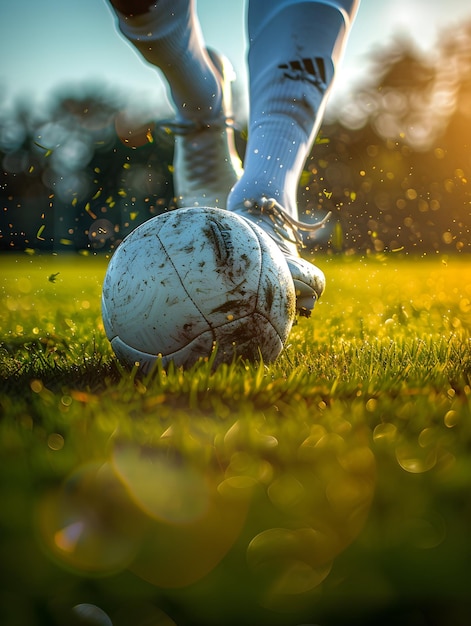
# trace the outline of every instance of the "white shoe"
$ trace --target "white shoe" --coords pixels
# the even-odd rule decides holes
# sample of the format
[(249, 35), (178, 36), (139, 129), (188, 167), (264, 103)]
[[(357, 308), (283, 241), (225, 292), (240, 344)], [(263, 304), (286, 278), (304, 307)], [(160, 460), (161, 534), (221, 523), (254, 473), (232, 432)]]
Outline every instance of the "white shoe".
[(330, 216), (330, 212), (322, 221), (315, 224), (308, 224), (295, 220), (273, 199), (262, 198), (256, 201), (246, 201), (241, 206), (233, 208), (234, 212), (262, 228), (278, 245), (285, 256), (295, 286), (297, 311), (300, 316), (309, 317), (316, 302), (324, 292), (325, 286), (325, 276), (319, 268), (304, 259), (299, 255), (299, 251), (304, 245), (299, 231), (314, 232), (323, 227)]
[(220, 81), (222, 89), (222, 107), (213, 117), (203, 121), (193, 121), (183, 120), (161, 124), (175, 134), (174, 170), (173, 175), (176, 200), (179, 207), (207, 206), (225, 208), (228, 194), (242, 174), (242, 165), (235, 147), (232, 113), (232, 83), (235, 77), (234, 71), (229, 61), (212, 50), (207, 50)]

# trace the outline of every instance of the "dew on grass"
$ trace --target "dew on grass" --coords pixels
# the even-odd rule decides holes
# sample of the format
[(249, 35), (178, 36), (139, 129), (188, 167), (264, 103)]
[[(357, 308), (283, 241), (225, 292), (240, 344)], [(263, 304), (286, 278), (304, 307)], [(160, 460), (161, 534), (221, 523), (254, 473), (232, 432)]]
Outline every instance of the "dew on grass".
[(256, 454), (252, 454), (242, 451), (237, 451), (232, 454), (225, 473), (226, 478), (237, 477), (241, 479), (245, 477), (252, 479), (261, 484), (268, 484), (272, 481), (274, 473), (274, 469), (271, 463)]
[(394, 424), (385, 422), (377, 425), (374, 429), (373, 434), (373, 439), (375, 442), (379, 442), (383, 441), (388, 443), (392, 443), (396, 440), (398, 431), (396, 426)]
[(72, 397), (70, 395), (66, 394), (61, 397), (61, 405), (64, 407), (70, 407), (73, 401)]
[(43, 389), (43, 385), (42, 381), (37, 379), (33, 379), (30, 383), (30, 387), (33, 392), (36, 393), (40, 393)]
[(265, 530), (255, 536), (248, 545), (247, 552), (247, 561), (250, 569), (258, 578), (264, 579), (267, 583), (274, 600), (278, 597), (286, 595), (299, 595), (315, 589), (326, 579), (332, 569), (332, 561), (326, 560), (324, 546), (332, 541), (324, 533), (308, 527), (296, 529), (278, 527)]
[(368, 412), (373, 413), (375, 410), (377, 406), (378, 402), (375, 398), (370, 398), (366, 403), (365, 407)]
[(270, 450), (277, 447), (279, 443), (277, 438), (272, 435), (266, 435), (257, 431), (252, 434), (252, 445), (258, 450), (263, 453), (263, 451)]
[(224, 480), (216, 487), (219, 494), (226, 498), (234, 499), (250, 497), (254, 488), (258, 483), (256, 479), (250, 476), (242, 475), (235, 476), (232, 476)]
[(225, 448), (236, 448), (241, 444), (245, 443), (245, 439), (246, 433), (245, 433), (242, 420), (236, 420), (232, 426), (228, 429), (224, 436), (224, 444)]
[(450, 410), (445, 414), (444, 419), (444, 423), (447, 428), (452, 428), (456, 426), (460, 421), (460, 415), (457, 411), (453, 410)]
[(422, 430), (419, 434), (417, 439), (418, 443), (421, 448), (430, 448), (437, 440), (437, 433), (436, 429), (431, 427), (427, 427)]
[(58, 433), (51, 433), (48, 437), (47, 444), (50, 449), (56, 451), (58, 451), (62, 449), (64, 445), (64, 440), (63, 436)]
[(345, 448), (346, 444), (345, 439), (340, 435), (336, 433), (331, 432), (327, 433), (318, 440), (315, 447), (320, 451), (326, 453), (330, 453), (341, 454)]
[(397, 461), (402, 469), (410, 473), (418, 474), (428, 472), (437, 464), (437, 452), (435, 448), (422, 449), (417, 445), (404, 441), (397, 446), (395, 452)]

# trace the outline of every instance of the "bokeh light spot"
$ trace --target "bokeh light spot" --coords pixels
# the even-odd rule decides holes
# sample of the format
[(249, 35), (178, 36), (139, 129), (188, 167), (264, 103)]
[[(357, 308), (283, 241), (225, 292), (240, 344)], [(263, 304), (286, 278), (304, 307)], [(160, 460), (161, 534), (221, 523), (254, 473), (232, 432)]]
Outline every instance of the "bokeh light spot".
[(422, 449), (417, 445), (412, 444), (408, 442), (401, 442), (396, 448), (396, 458), (401, 468), (408, 472), (417, 474), (426, 472), (432, 469), (435, 465), (437, 461), (437, 453), (435, 448), (431, 449)]
[(53, 433), (48, 436), (48, 438), (47, 443), (49, 448), (52, 450), (58, 451), (62, 449), (64, 445), (64, 440), (63, 436), (58, 433)]
[(77, 626), (113, 626), (113, 623), (107, 613), (97, 606), (93, 604), (83, 603), (84, 604), (79, 604), (73, 607), (72, 612), (75, 619), (73, 624), (77, 623)]
[(204, 474), (190, 463), (187, 458), (175, 451), (141, 446), (131, 443), (120, 443), (115, 446), (113, 458), (115, 468), (133, 501), (149, 516), (177, 524), (188, 523), (202, 517), (207, 510), (209, 503), (209, 488)]

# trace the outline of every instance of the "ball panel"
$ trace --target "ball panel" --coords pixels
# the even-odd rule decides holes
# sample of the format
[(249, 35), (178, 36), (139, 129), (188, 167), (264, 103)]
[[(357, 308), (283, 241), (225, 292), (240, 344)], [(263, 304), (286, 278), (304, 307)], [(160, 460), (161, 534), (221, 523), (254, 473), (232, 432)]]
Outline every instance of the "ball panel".
[(216, 363), (231, 362), (235, 355), (253, 361), (259, 361), (261, 356), (266, 363), (276, 360), (283, 348), (283, 343), (278, 332), (266, 317), (256, 312), (242, 320), (235, 320), (215, 329), (215, 336), (218, 349), (216, 357)]
[(172, 221), (166, 223), (159, 233), (159, 239), (165, 251), (171, 250), (171, 260), (181, 280), (193, 301), (212, 327), (222, 325), (231, 317), (246, 316), (254, 310), (257, 300), (257, 293), (261, 268), (261, 253), (258, 240), (235, 215), (222, 210), (214, 209), (197, 210), (191, 209), (182, 209), (175, 213)]
[(138, 363), (141, 371), (146, 374), (150, 372), (160, 357), (165, 368), (172, 360), (176, 366), (190, 367), (196, 363), (199, 358), (210, 355), (213, 348), (213, 333), (210, 331), (205, 331), (182, 348), (167, 355), (147, 353), (134, 348), (128, 345), (118, 337), (111, 340), (112, 347), (116, 355), (120, 361), (132, 366)]
[[(205, 331), (209, 327), (204, 317), (188, 296), (186, 290), (156, 238), (148, 243), (135, 237), (124, 242), (113, 257), (104, 282), (103, 295), (104, 326), (109, 339), (118, 336), (127, 344), (139, 350), (156, 354), (160, 352), (165, 354), (185, 345), (195, 336)], [(148, 254), (141, 253), (149, 248)]]
[(197, 335), (207, 330), (209, 327), (204, 317), (190, 299), (178, 277), (172, 269), (165, 271), (165, 277), (150, 262), (143, 267), (137, 276), (133, 273), (124, 272), (113, 284), (114, 289), (109, 289), (102, 308), (106, 313), (102, 318), (108, 317), (108, 322), (104, 324), (108, 339), (118, 335), (123, 341), (139, 350), (156, 354), (160, 352), (165, 354), (185, 345)]
[(217, 329), (205, 331), (182, 348), (174, 352), (166, 354), (154, 354), (139, 350), (127, 344), (119, 337), (115, 337), (110, 341), (115, 353), (120, 360), (132, 366), (138, 363), (143, 373), (149, 373), (155, 364), (158, 358), (162, 358), (162, 363), (165, 368), (172, 360), (176, 366), (190, 367), (203, 357), (209, 357), (215, 345), (217, 350), (213, 364), (230, 363), (236, 356), (255, 361), (261, 358), (267, 363), (277, 359), (283, 348), (283, 343), (278, 333), (269, 320), (256, 312), (243, 319), (227, 323)]

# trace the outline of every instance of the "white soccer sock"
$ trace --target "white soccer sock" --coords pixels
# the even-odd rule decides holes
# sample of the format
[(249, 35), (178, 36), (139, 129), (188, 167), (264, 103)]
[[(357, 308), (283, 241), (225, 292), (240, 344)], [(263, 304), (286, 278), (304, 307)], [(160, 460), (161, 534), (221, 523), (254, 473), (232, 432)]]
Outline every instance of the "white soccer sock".
[(206, 51), (200, 25), (196, 13), (194, 0), (160, 0), (151, 6), (148, 13), (130, 17), (125, 16), (117, 12), (120, 30), (124, 35), (140, 52), (147, 61), (161, 70), (167, 79), (172, 100), (178, 117), (194, 120), (211, 118), (217, 116), (221, 108), (221, 89)]
[(275, 198), (293, 217), (297, 217), (297, 187), (302, 170), (320, 126), (328, 92), (333, 79), (335, 66), (342, 51), (349, 25), (349, 15), (344, 6), (349, 4), (353, 17), (356, 1), (333, 2), (283, 0), (268, 7), (266, 0), (250, 0), (248, 17), (250, 50), (248, 58), (250, 82), (250, 111), (248, 141), (244, 164), (244, 174), (232, 191), (228, 200), (230, 210), (239, 207), (247, 200), (257, 200), (264, 196)]

